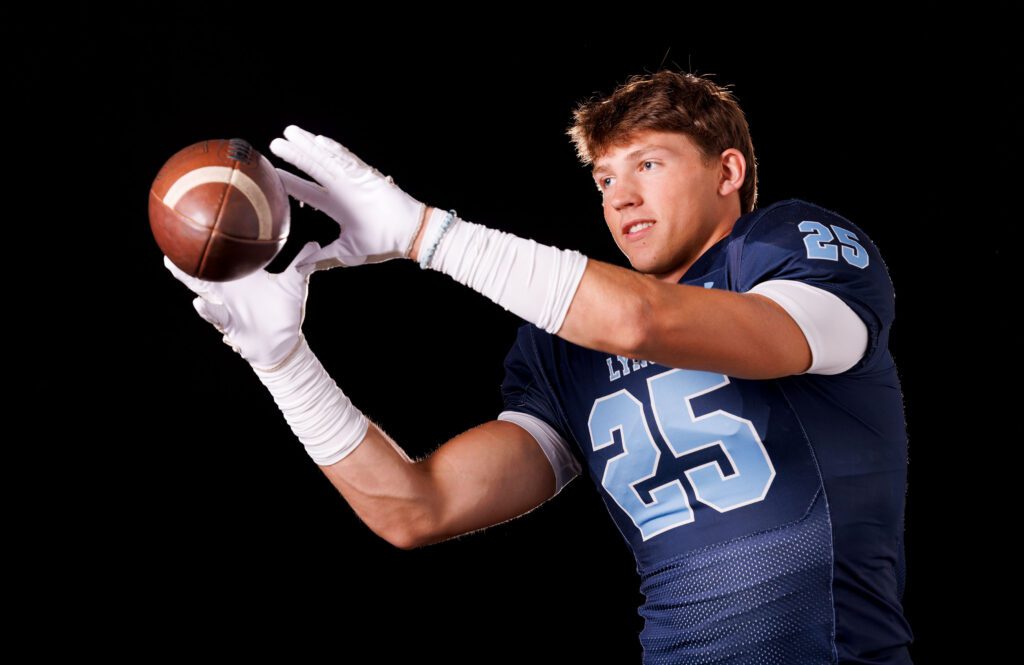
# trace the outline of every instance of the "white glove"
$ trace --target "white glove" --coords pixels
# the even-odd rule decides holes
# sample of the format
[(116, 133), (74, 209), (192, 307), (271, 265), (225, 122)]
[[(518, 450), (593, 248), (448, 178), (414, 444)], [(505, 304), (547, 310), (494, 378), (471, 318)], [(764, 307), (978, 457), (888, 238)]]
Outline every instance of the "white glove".
[(309, 276), (317, 268), (308, 260), (321, 249), (317, 242), (309, 242), (301, 250), (289, 266), (278, 275), (260, 270), (237, 280), (222, 282), (210, 282), (187, 275), (164, 256), (164, 266), (198, 296), (192, 302), (200, 316), (210, 323), (223, 334), (222, 342), (230, 346), (255, 368), (269, 371), (286, 359), (297, 349), (301, 335), (301, 326), (304, 319)]
[(337, 222), (341, 228), (339, 237), (315, 255), (311, 261), (318, 263), (318, 269), (380, 262), (396, 258), (409, 258), (413, 242), (421, 225), (426, 205), (406, 194), (393, 181), (365, 163), (342, 145), (324, 136), (316, 136), (294, 125), (289, 125), (284, 131), (285, 139), (276, 138), (268, 146), (274, 154), (312, 176), (316, 182), (305, 180), (281, 169), (277, 170), (289, 195), (325, 213)]
[(261, 382), (267, 387), (290, 427), (315, 462), (322, 466), (334, 464), (348, 456), (364, 440), (369, 421), (334, 382), (309, 348), (301, 329), (304, 318), (309, 276), (317, 269), (309, 259), (321, 249), (317, 242), (308, 242), (286, 269), (277, 275), (261, 270), (238, 280), (223, 282), (210, 282), (186, 275), (165, 256), (164, 264), (171, 273), (199, 296), (192, 302), (198, 314), (223, 333), (223, 341), (248, 361)]
[[(397, 187), (390, 178), (369, 166), (339, 143), (290, 125), (284, 132), (287, 139), (274, 139), (269, 146), (273, 153), (313, 176), (321, 184), (310, 182), (278, 169), (288, 194), (330, 215), (341, 227), (339, 238), (311, 258), (318, 269), (378, 262), (394, 258), (409, 258), (426, 206)], [(564, 250), (467, 221), (435, 207), (427, 221), (419, 258), (421, 267), (439, 270), (486, 296), (499, 305), (554, 335), (560, 330), (584, 272), (588, 258), (574, 250)]]

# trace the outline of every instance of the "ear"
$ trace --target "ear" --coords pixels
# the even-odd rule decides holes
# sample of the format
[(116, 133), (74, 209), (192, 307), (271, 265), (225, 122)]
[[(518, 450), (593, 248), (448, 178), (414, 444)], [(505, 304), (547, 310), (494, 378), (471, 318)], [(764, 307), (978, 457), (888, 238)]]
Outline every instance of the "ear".
[(719, 192), (721, 196), (726, 196), (734, 192), (738, 192), (741, 188), (745, 179), (746, 171), (746, 162), (742, 153), (738, 150), (734, 148), (730, 148), (722, 152), (721, 157), (721, 172), (719, 186)]

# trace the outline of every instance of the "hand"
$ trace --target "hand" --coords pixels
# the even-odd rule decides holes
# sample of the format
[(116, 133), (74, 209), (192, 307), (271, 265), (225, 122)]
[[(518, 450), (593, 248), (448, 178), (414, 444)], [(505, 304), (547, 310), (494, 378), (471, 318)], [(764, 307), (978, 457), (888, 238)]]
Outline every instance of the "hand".
[(301, 250), (289, 266), (281, 273), (275, 274), (260, 270), (237, 280), (222, 282), (206, 281), (187, 275), (164, 256), (164, 266), (199, 297), (193, 299), (193, 305), (199, 314), (223, 334), (223, 342), (231, 347), (257, 369), (269, 370), (282, 362), (297, 348), (301, 339), (301, 326), (304, 318), (309, 276), (317, 269), (310, 258), (322, 249), (316, 242), (309, 242)]
[(270, 149), (274, 154), (312, 176), (316, 182), (305, 180), (281, 169), (277, 170), (290, 196), (323, 212), (335, 220), (341, 228), (339, 238), (312, 257), (318, 269), (380, 262), (396, 258), (410, 258), (411, 247), (422, 222), (426, 206), (401, 190), (393, 181), (365, 163), (342, 145), (324, 136), (316, 136), (294, 125), (290, 125), (284, 131), (285, 139), (277, 138), (271, 142)]

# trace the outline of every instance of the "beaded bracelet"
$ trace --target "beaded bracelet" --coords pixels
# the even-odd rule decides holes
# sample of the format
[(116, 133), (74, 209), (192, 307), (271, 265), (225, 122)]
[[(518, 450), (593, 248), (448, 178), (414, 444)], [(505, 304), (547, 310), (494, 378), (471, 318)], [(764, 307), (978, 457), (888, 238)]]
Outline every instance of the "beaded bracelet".
[(450, 209), (447, 213), (445, 218), (441, 224), (439, 233), (425, 253), (421, 255), (419, 263), (421, 269), (427, 269), (438, 246), (445, 233), (451, 225), (457, 213), (454, 209)]

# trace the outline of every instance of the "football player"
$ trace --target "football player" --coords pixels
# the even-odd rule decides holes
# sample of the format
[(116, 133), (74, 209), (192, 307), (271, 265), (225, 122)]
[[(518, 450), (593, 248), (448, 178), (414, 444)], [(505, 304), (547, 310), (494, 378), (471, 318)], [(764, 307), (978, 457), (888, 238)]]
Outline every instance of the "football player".
[[(644, 663), (908, 663), (912, 633), (901, 609), (907, 450), (901, 388), (887, 342), (894, 315), (894, 289), (879, 251), (859, 225), (815, 203), (792, 198), (758, 208), (756, 162), (746, 119), (732, 95), (707, 78), (667, 70), (633, 77), (609, 96), (580, 104), (569, 133), (600, 194), (607, 227), (633, 271), (468, 221), (415, 199), (338, 142), (290, 125), (270, 150), (312, 179), (279, 170), (290, 196), (331, 216), (342, 228), (338, 239), (324, 248), (308, 243), (285, 271), (216, 284), (198, 281), (165, 264), (198, 294), (196, 308), (252, 366), (317, 464), (369, 528), (400, 548), (420, 547), (513, 519), (550, 499), (578, 474), (591, 478), (634, 556), (641, 581)], [(416, 462), (355, 407), (320, 364), (300, 332), (309, 274), (312, 270), (408, 258), (474, 289), (525, 321), (505, 359), (504, 410), (493, 420), (468, 430)]]

